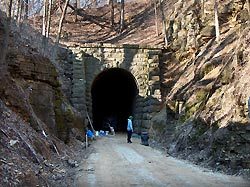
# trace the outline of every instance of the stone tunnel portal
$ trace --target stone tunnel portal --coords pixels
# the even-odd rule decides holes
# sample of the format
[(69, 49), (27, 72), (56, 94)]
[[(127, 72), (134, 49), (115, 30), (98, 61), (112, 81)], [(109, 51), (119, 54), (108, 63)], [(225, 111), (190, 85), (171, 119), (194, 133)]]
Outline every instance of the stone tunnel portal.
[(94, 128), (97, 130), (109, 130), (108, 123), (109, 123), (114, 127), (116, 131), (126, 131), (127, 118), (129, 115), (133, 115), (133, 110), (135, 106), (135, 99), (138, 92), (136, 81), (133, 75), (129, 72), (123, 69), (119, 68), (110, 68), (112, 69), (105, 70), (98, 75), (95, 79), (92, 85), (91, 91), (92, 99), (92, 104), (93, 118)]

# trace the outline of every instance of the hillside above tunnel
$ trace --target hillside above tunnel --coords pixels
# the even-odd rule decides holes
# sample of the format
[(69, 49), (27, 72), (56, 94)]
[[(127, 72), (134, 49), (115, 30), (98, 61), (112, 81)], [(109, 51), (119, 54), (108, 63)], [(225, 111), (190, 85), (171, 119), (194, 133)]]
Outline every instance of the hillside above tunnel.
[[(112, 27), (110, 19), (111, 15), (110, 5), (106, 4), (102, 4), (96, 8), (88, 7), (81, 9), (76, 22), (75, 19), (75, 12), (72, 7), (68, 7), (68, 13), (67, 13), (62, 31), (62, 37), (61, 41), (67, 45), (67, 43), (101, 43), (124, 44), (139, 44), (157, 46), (164, 46), (164, 40), (162, 30), (161, 13), (158, 4), (157, 7), (157, 19), (154, 10), (154, 2), (147, 0), (133, 1), (125, 1), (125, 13), (124, 17), (125, 25), (124, 30), (120, 33), (120, 3), (114, 3), (114, 24)], [(59, 13), (52, 14), (52, 27), (51, 29), (52, 37), (56, 37), (57, 33), (58, 24), (61, 14)], [(177, 0), (164, 1), (163, 9), (165, 15), (171, 15), (175, 9), (174, 4)], [(42, 28), (42, 16), (34, 18), (34, 20), (30, 20), (30, 24), (39, 30)], [(158, 24), (156, 26), (156, 19)]]

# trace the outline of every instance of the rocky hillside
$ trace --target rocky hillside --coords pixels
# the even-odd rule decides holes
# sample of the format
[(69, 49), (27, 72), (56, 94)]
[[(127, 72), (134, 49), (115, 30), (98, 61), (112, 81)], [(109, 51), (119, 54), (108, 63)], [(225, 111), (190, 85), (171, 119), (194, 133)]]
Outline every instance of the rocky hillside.
[[(246, 1), (237, 1), (228, 0), (219, 2), (219, 15), (220, 31), (221, 35), (219, 41), (216, 41), (215, 36), (213, 13), (213, 3), (206, 1), (204, 15), (200, 1), (180, 1), (174, 5), (175, 8), (173, 14), (166, 19), (170, 20), (168, 27), (169, 38), (169, 46), (166, 50), (166, 54), (162, 58), (161, 71), (162, 69), (162, 90), (166, 102), (166, 106), (160, 114), (154, 117), (152, 121), (151, 134), (155, 141), (161, 142), (171, 155), (179, 156), (186, 159), (231, 173), (244, 173), (250, 177), (250, 130), (247, 101), (250, 96), (250, 37), (249, 18)], [(164, 120), (164, 111), (167, 111), (167, 116)]]
[[(250, 129), (247, 105), (247, 100), (250, 95), (250, 35), (248, 7), (245, 0), (229, 0), (219, 1), (219, 19), (221, 36), (219, 40), (215, 40), (213, 1), (205, 1), (204, 11), (200, 0), (166, 0), (164, 8), (167, 22), (168, 46), (163, 49), (164, 54), (160, 60), (162, 97), (166, 104), (162, 111), (152, 118), (150, 133), (152, 145), (161, 145), (172, 155), (190, 160), (194, 162), (233, 174), (243, 174), (250, 177)], [(7, 76), (1, 80), (0, 97), (0, 186), (31, 186), (42, 185), (67, 186), (72, 180), (73, 167), (77, 166), (76, 160), (83, 149), (83, 132), (79, 130), (85, 127), (82, 116), (70, 105), (65, 96), (65, 89), (59, 80), (64, 78), (59, 65), (51, 62), (50, 47), (38, 46), (33, 45), (42, 45), (41, 41), (34, 41), (38, 36), (29, 37), (35, 30), (23, 28), (23, 33), (19, 33), (18, 29), (12, 28), (10, 35), (10, 44), (7, 52), (8, 72)], [(79, 17), (79, 22), (73, 23), (73, 15), (68, 14), (62, 33), (62, 43), (102, 42), (146, 44), (163, 46), (163, 35), (156, 36), (155, 31), (153, 5), (147, 1), (127, 3), (125, 9), (126, 29), (121, 33), (109, 26), (109, 7), (101, 7), (89, 10), (88, 15), (98, 15), (98, 22), (92, 23)], [(53, 19), (52, 37), (56, 34), (59, 15), (54, 15)], [(2, 26), (3, 17), (1, 13), (0, 20), (0, 42), (5, 37)], [(41, 18), (30, 21), (40, 32)], [(117, 6), (116, 11), (116, 24), (119, 17)]]
[[(9, 47), (7, 51), (6, 62), (8, 65), (8, 72), (6, 76), (1, 79), (0, 94), (0, 186), (38, 186), (58, 185), (58, 180), (65, 181), (64, 185), (67, 186), (72, 179), (69, 175), (75, 171), (71, 168), (76, 166), (75, 160), (84, 147), (83, 141), (84, 134), (82, 131), (84, 128), (83, 119), (79, 113), (72, 107), (66, 99), (62, 91), (59, 79), (58, 71), (51, 61), (29, 45), (28, 42), (24, 43), (21, 38), (17, 35), (14, 30), (10, 30)], [(3, 29), (4, 14), (1, 13), (0, 20), (0, 41), (3, 41), (6, 33)]]

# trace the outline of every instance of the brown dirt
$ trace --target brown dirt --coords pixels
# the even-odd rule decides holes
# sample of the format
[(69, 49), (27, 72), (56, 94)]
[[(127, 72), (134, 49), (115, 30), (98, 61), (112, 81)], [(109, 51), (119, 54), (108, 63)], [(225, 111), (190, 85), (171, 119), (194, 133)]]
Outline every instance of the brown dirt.
[[(85, 148), (85, 144), (75, 139), (72, 133), (71, 141), (66, 145), (52, 134), (45, 130), (46, 138), (43, 132), (33, 130), (28, 123), (23, 120), (23, 118), (6, 106), (9, 103), (5, 103), (0, 100), (0, 175), (0, 186), (37, 186), (35, 185), (44, 186), (69, 186), (74, 180), (75, 173), (80, 161), (82, 161), (83, 155), (87, 158), (88, 152)], [(57, 154), (56, 150), (58, 151), (59, 155)]]
[[(66, 43), (97, 43), (101, 42), (103, 43), (128, 44), (133, 44), (154, 45), (163, 46), (163, 38), (161, 34), (161, 27), (160, 15), (158, 15), (158, 24), (159, 36), (156, 35), (155, 23), (154, 6), (146, 0), (141, 2), (136, 1), (126, 2), (125, 5), (125, 30), (121, 33), (119, 33), (119, 6), (115, 4), (115, 24), (112, 29), (110, 25), (110, 9), (108, 5), (103, 6), (98, 8), (89, 8), (82, 11), (87, 14), (95, 17), (94, 19), (98, 23), (95, 23), (82, 17), (78, 16), (78, 21), (74, 22), (74, 17), (72, 10), (68, 9), (70, 10), (66, 16), (64, 23), (62, 34), (61, 42)], [(51, 36), (55, 38), (57, 31), (58, 27), (58, 23), (60, 18), (61, 12), (53, 15), (52, 19), (52, 23)], [(30, 22), (36, 29), (41, 30), (42, 26), (42, 17), (38, 17), (34, 20), (30, 20)], [(175, 1), (167, 1), (165, 7), (165, 13), (170, 15), (172, 11), (171, 7)]]
[(93, 151), (87, 160), (83, 161), (79, 169), (78, 176), (75, 185), (78, 186), (96, 186), (94, 187), (103, 186), (148, 186), (170, 186), (174, 187), (183, 186), (190, 186), (195, 187), (206, 186), (221, 187), (225, 186), (240, 187), (247, 187), (250, 183), (240, 177), (224, 175), (219, 173), (214, 173), (206, 169), (195, 166), (185, 161), (178, 160), (152, 148), (144, 146), (140, 144), (140, 139), (136, 138), (132, 138), (133, 144), (126, 144), (126, 135), (118, 134), (120, 135), (109, 137), (102, 137), (95, 142), (91, 148)]

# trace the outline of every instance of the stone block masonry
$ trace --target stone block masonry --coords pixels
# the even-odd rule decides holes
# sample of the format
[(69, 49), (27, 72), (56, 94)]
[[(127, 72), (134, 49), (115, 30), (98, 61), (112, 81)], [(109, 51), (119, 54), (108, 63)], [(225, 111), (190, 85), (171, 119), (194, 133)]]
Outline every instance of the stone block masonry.
[(95, 44), (82, 44), (84, 45), (73, 46), (69, 46), (69, 48), (72, 52), (72, 80), (70, 101), (75, 108), (83, 114), (84, 116), (87, 111), (91, 118), (92, 114), (92, 106), (91, 89), (93, 82), (97, 76), (99, 74), (103, 71), (110, 68), (121, 68), (126, 70), (131, 73), (134, 77), (138, 87), (138, 94), (136, 98), (134, 112), (134, 119), (135, 129), (138, 131), (149, 129), (149, 123), (153, 115), (159, 111), (162, 104), (161, 98), (160, 83), (159, 54), (160, 56), (163, 51), (159, 48), (154, 48), (149, 46), (129, 45)]

